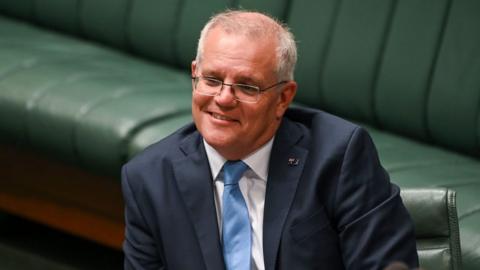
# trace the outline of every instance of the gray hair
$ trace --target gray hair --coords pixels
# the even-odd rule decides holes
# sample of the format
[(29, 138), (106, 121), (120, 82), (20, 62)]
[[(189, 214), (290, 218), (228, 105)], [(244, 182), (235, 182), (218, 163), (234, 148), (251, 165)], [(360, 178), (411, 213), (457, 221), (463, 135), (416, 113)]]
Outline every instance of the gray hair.
[[(297, 52), (296, 45), (293, 34), (290, 31), (287, 26), (281, 23), (272, 17), (262, 13), (245, 11), (234, 11), (228, 10), (212, 16), (201, 32), (197, 48), (196, 62), (200, 63), (204, 48), (205, 39), (210, 30), (219, 26), (228, 33), (243, 34), (250, 38), (255, 39), (270, 37), (277, 39), (277, 46), (276, 50), (277, 60), (276, 74), (279, 80), (293, 80), (295, 66), (297, 59)], [(256, 19), (252, 20), (251, 17), (243, 16), (246, 14), (256, 14), (261, 15)]]

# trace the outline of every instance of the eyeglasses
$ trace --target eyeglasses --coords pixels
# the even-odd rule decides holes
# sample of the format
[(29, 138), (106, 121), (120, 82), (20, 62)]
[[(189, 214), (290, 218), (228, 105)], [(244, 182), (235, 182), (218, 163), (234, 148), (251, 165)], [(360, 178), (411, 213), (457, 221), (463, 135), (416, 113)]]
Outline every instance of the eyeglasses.
[(222, 90), (224, 85), (229, 86), (232, 88), (235, 99), (241, 102), (250, 103), (254, 103), (258, 102), (261, 93), (280, 85), (289, 82), (287, 81), (281, 81), (277, 83), (262, 89), (258, 86), (243, 84), (236, 84), (238, 83), (230, 84), (224, 83), (223, 81), (213, 78), (209, 77), (197, 76), (198, 77), (191, 77), (194, 82), (194, 90), (199, 94), (209, 96), (215, 96), (220, 94)]

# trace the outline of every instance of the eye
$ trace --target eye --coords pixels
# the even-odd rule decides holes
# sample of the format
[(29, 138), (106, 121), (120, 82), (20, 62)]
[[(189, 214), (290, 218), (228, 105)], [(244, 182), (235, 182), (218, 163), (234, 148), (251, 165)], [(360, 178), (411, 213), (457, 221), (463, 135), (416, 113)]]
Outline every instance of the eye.
[(244, 94), (246, 95), (253, 96), (257, 94), (258, 92), (258, 88), (256, 86), (241, 84), (236, 84), (235, 87)]
[(222, 85), (222, 81), (212, 78), (204, 77), (202, 79), (205, 85), (212, 87), (218, 87), (218, 86)]

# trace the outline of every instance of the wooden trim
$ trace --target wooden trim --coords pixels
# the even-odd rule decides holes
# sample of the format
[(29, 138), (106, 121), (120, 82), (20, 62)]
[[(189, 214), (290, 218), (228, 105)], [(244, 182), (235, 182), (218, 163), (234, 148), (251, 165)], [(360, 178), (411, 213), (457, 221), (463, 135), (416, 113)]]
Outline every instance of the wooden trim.
[(97, 242), (120, 250), (124, 232), (123, 205), (120, 180), (105, 176), (100, 176), (94, 173), (78, 168), (73, 165), (49, 159), (42, 155), (34, 152), (9, 145), (0, 144), (0, 162), (1, 166), (0, 175), (0, 209), (19, 216), (25, 217), (50, 226)]

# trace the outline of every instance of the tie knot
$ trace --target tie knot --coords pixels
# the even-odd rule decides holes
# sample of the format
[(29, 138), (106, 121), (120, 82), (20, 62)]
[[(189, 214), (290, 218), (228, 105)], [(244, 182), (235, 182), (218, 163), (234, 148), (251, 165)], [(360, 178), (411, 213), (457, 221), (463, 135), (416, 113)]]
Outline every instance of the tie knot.
[(234, 185), (238, 183), (243, 174), (246, 170), (248, 167), (243, 161), (239, 160), (235, 161), (228, 161), (224, 164), (223, 168), (224, 172), (224, 185)]

